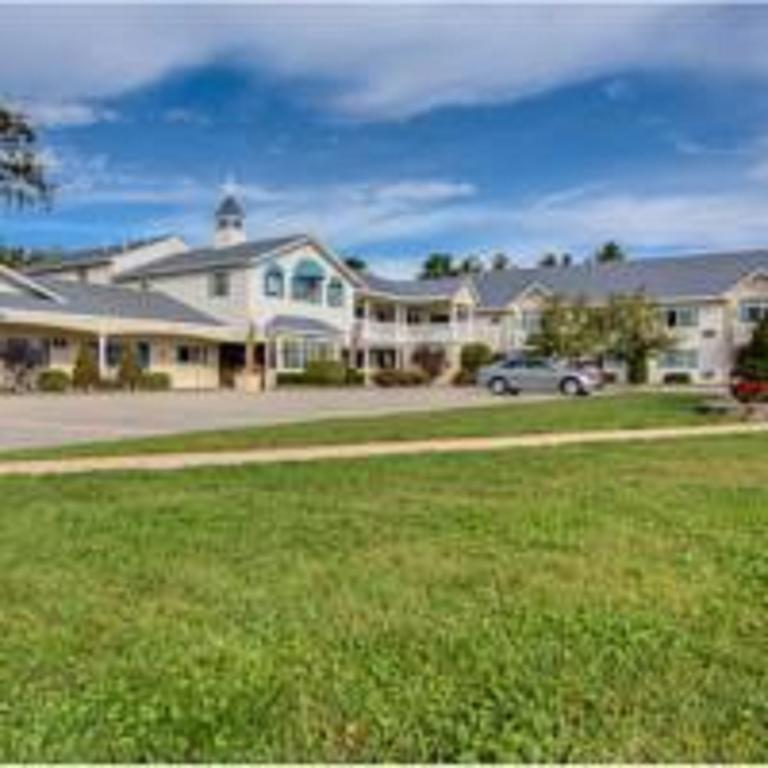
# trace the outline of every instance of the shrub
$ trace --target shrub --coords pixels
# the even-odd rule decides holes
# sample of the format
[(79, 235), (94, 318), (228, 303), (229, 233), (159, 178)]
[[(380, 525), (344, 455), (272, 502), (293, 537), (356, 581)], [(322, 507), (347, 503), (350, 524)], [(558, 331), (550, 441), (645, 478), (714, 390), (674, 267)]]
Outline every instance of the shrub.
[(445, 350), (442, 346), (430, 345), (421, 345), (414, 350), (412, 357), (412, 363), (424, 372), (427, 378), (431, 381), (435, 379), (445, 370), (446, 364), (446, 354)]
[(304, 372), (282, 372), (277, 374), (277, 386), (358, 386), (364, 384), (364, 376), (362, 372), (351, 369), (347, 369), (338, 361), (319, 360), (309, 362)]
[(94, 354), (90, 346), (86, 343), (81, 343), (79, 347), (72, 375), (72, 383), (75, 388), (81, 390), (89, 390), (95, 387), (99, 384), (99, 374), (98, 365)]
[(690, 385), (692, 382), (691, 374), (686, 372), (671, 372), (664, 375), (662, 381), (666, 385)]
[(135, 347), (132, 343), (126, 343), (122, 346), (117, 376), (117, 381), (121, 387), (132, 390), (138, 387), (142, 375), (142, 371), (139, 365)]
[(72, 378), (67, 372), (60, 370), (52, 369), (42, 371), (39, 375), (37, 381), (37, 388), (43, 392), (65, 392), (72, 386)]
[(142, 372), (136, 383), (136, 388), (143, 391), (166, 391), (171, 389), (172, 384), (172, 380), (169, 374), (162, 372)]
[(304, 375), (307, 383), (323, 386), (336, 386), (346, 384), (346, 370), (341, 362), (332, 360), (314, 360), (307, 363)]
[(468, 386), (473, 385), (476, 381), (476, 373), (465, 368), (461, 368), (455, 375), (452, 382), (456, 386)]
[(374, 383), (378, 386), (387, 388), (392, 387), (400, 387), (421, 386), (427, 384), (430, 380), (427, 374), (423, 371), (419, 369), (408, 369), (404, 370), (394, 369), (384, 369), (376, 372), (373, 377)]
[(494, 356), (490, 347), (483, 343), (473, 343), (462, 346), (460, 360), (461, 370), (473, 375), (482, 367), (491, 363)]

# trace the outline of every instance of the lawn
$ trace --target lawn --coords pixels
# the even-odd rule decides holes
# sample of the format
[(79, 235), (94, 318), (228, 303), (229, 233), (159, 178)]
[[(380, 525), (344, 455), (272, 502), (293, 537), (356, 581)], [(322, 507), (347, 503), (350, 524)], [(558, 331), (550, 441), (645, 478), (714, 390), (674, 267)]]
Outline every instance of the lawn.
[(189, 471), (0, 479), (0, 761), (708, 761), (768, 761), (768, 436), (651, 443)]
[(510, 400), (510, 404), (357, 418), (340, 418), (284, 425), (191, 433), (70, 446), (62, 448), (26, 450), (0, 454), (0, 459), (108, 455), (218, 451), (291, 446), (415, 440), (432, 438), (475, 437), (547, 432), (706, 424), (723, 422), (727, 417), (698, 413), (697, 406), (712, 396), (698, 394), (643, 393), (567, 400), (520, 403)]

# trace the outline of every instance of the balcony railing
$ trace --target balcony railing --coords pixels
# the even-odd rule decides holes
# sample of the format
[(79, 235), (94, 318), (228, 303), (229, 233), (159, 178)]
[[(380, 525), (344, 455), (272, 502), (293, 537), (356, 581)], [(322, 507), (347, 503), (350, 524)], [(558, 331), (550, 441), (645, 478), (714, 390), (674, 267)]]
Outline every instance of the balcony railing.
[(463, 321), (452, 323), (403, 324), (394, 322), (368, 321), (360, 321), (358, 325), (358, 334), (361, 342), (381, 344), (436, 343), (464, 343), (472, 341), (472, 327), (470, 323)]

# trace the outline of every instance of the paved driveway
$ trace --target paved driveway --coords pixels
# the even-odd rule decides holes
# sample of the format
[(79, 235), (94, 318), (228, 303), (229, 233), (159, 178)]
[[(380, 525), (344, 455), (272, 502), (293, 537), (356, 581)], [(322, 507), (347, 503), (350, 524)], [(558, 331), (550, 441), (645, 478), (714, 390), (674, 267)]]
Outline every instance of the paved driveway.
[(0, 396), (0, 450), (6, 450), (179, 432), (303, 421), (341, 415), (371, 415), (401, 411), (440, 409), (468, 406), (509, 403), (510, 398), (495, 398), (482, 390), (468, 389), (439, 388), (404, 390), (288, 390), (252, 395), (228, 392), (188, 393), (149, 393), (125, 394)]

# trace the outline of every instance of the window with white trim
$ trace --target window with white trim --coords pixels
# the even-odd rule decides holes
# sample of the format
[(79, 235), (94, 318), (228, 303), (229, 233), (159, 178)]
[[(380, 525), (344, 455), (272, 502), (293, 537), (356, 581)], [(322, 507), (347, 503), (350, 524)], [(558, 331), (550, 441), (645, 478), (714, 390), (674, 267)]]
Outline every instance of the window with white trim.
[(214, 271), (209, 277), (209, 296), (212, 298), (223, 298), (229, 296), (230, 292), (230, 273), (226, 271)]
[(271, 265), (266, 273), (264, 280), (264, 292), (266, 296), (280, 298), (284, 297), (285, 281), (283, 269), (276, 265)]
[(741, 322), (747, 324), (758, 324), (764, 317), (768, 316), (768, 299), (745, 299), (740, 304), (739, 314)]
[(667, 327), (671, 329), (678, 328), (688, 328), (698, 326), (699, 320), (699, 315), (698, 308), (694, 306), (675, 306), (673, 307), (667, 307), (662, 309), (662, 317)]
[(699, 360), (698, 350), (692, 349), (670, 349), (661, 353), (658, 359), (658, 367), (665, 370), (694, 370), (698, 368)]
[(343, 307), (345, 297), (344, 290), (344, 286), (341, 280), (337, 278), (333, 278), (328, 282), (327, 293), (327, 305), (333, 307)]

